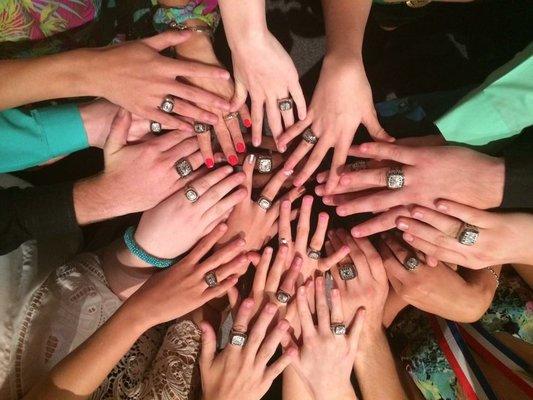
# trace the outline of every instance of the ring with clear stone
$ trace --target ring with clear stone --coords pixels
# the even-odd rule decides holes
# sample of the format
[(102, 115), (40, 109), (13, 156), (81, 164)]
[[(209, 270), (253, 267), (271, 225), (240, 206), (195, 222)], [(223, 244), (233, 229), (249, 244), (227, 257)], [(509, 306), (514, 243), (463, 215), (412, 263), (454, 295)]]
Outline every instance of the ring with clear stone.
[(246, 333), (240, 332), (233, 329), (231, 329), (229, 336), (229, 343), (236, 346), (241, 347), (242, 347), (246, 344), (247, 340), (248, 337)]
[(286, 246), (288, 246), (289, 243), (287, 239), (283, 238), (279, 238), (279, 245)]
[(350, 263), (339, 266), (339, 274), (341, 279), (345, 281), (353, 279), (357, 277), (357, 270), (354, 264)]
[(216, 275), (214, 271), (208, 271), (204, 276), (204, 280), (208, 286), (209, 287), (214, 287), (218, 285), (218, 281)]
[(333, 334), (336, 335), (345, 335), (346, 333), (346, 325), (341, 323), (332, 323), (331, 325), (330, 323), (330, 328)]
[(209, 131), (209, 126), (206, 124), (201, 122), (195, 121), (193, 125), (194, 132), (197, 134), (200, 134), (205, 133)]
[(199, 199), (199, 195), (195, 188), (191, 186), (188, 186), (185, 191), (185, 196), (189, 201), (194, 203), (195, 202)]
[(269, 210), (272, 206), (272, 201), (265, 197), (261, 195), (256, 202), (260, 208), (266, 211)]
[(150, 131), (153, 133), (160, 133), (162, 129), (162, 127), (160, 123), (156, 121), (151, 121), (150, 124)]
[(183, 178), (187, 176), (192, 173), (193, 169), (193, 168), (190, 162), (185, 158), (180, 158), (174, 165), (175, 169), (180, 177)]
[(321, 256), (321, 252), (320, 250), (316, 250), (310, 247), (308, 247), (307, 251), (307, 255), (310, 259), (315, 260), (319, 260)]
[(280, 111), (288, 111), (292, 109), (293, 107), (293, 99), (289, 97), (281, 99), (278, 100), (278, 107)]
[(266, 174), (271, 172), (272, 170), (272, 156), (268, 154), (258, 154), (256, 158), (256, 163), (257, 171), (262, 174)]
[(313, 132), (309, 126), (303, 133), (302, 135), (302, 139), (306, 142), (312, 145), (314, 145), (318, 142), (318, 138)]
[(276, 299), (281, 303), (285, 304), (289, 302), (292, 296), (288, 293), (282, 290), (283, 289), (278, 289), (278, 291), (276, 293)]
[(404, 265), (405, 269), (409, 271), (413, 271), (417, 269), (418, 268), (420, 264), (420, 260), (415, 256), (410, 256), (406, 258), (403, 265)]
[(387, 173), (387, 188), (389, 189), (396, 190), (402, 188), (405, 184), (405, 177), (403, 171), (400, 167), (395, 167), (390, 169), (389, 169)]
[(167, 113), (171, 113), (173, 111), (174, 107), (174, 101), (172, 97), (168, 96), (167, 97), (166, 96), (161, 104), (160, 108), (163, 112)]
[(459, 233), (457, 238), (460, 243), (467, 246), (471, 246), (475, 244), (479, 237), (479, 228), (473, 225), (466, 223), (464, 223)]

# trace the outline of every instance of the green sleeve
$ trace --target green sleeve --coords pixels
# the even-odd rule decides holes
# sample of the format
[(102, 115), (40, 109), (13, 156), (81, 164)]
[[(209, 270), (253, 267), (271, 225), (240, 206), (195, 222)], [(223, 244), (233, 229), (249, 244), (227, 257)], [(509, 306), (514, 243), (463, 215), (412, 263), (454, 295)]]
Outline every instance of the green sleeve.
[(524, 128), (533, 124), (533, 42), (526, 49), (516, 55), (511, 61), (492, 73), (482, 85), (470, 93), (435, 123), (447, 141), (479, 146), (498, 140), (511, 137), (521, 132)]
[(0, 112), (0, 173), (18, 170), (38, 165), (58, 156), (64, 155), (88, 147), (87, 135), (77, 106), (73, 104), (64, 104), (62, 105), (39, 108), (29, 110), (15, 109), (9, 109)]

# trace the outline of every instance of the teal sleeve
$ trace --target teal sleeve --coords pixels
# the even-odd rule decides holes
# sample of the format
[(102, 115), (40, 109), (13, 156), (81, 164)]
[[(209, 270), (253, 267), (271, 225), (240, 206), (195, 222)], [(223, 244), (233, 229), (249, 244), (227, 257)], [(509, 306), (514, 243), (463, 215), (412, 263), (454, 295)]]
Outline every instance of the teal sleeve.
[(447, 141), (479, 146), (487, 144), (494, 141), (511, 137), (519, 133), (526, 127), (533, 125), (533, 42), (523, 51), (517, 54), (511, 61), (492, 73), (482, 85), (470, 93), (435, 123)]
[(41, 164), (51, 159), (88, 147), (88, 142), (86, 132), (78, 108), (75, 104), (65, 104), (61, 105), (39, 108), (29, 110), (15, 109), (0, 111), (0, 173), (19, 170)]

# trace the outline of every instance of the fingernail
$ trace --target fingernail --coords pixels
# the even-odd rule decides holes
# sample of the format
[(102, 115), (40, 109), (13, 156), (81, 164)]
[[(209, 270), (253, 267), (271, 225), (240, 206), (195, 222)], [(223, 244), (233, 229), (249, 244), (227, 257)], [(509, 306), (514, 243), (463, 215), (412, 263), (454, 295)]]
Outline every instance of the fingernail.
[(240, 153), (244, 153), (246, 151), (246, 147), (244, 143), (240, 142), (242, 143), (237, 143), (236, 148), (237, 152)]
[(408, 233), (404, 233), (403, 236), (404, 240), (408, 242), (412, 242), (414, 239), (414, 237), (410, 234)]
[(293, 183), (294, 186), (297, 187), (301, 186), (303, 182), (302, 181), (300, 178), (298, 178), (294, 180)]
[(228, 157), (228, 161), (230, 165), (234, 166), (238, 163), (238, 159), (235, 155), (231, 155)]
[(409, 228), (408, 224), (402, 221), (400, 223), (399, 221), (397, 225), (398, 229), (403, 230), (407, 230)]
[(424, 217), (422, 213), (417, 211), (417, 213), (416, 211), (413, 215), (414, 218), (419, 219), (423, 219), (423, 217)]
[(255, 162), (255, 158), (256, 158), (255, 154), (250, 154), (247, 156), (247, 160), (248, 164), (254, 164)]
[(246, 119), (243, 120), (243, 124), (246, 128), (250, 128), (252, 125), (252, 124), (251, 120), (246, 118)]
[(359, 238), (360, 236), (360, 232), (356, 229), (355, 228), (351, 230), (351, 235), (356, 238)]
[(326, 196), (321, 199), (323, 199), (323, 203), (327, 205), (333, 204), (332, 203), (332, 197), (328, 196)]
[(286, 150), (286, 146), (283, 146), (283, 145), (279, 147), (279, 151), (282, 153), (284, 153)]
[(344, 208), (338, 207), (337, 206), (336, 213), (340, 216), (345, 216), (346, 214), (346, 210)]
[(437, 206), (437, 207), (440, 211), (444, 211), (444, 212), (448, 211), (448, 206), (447, 208), (444, 204), (440, 203)]
[(252, 143), (254, 147), (258, 147), (261, 143), (261, 140), (256, 138), (254, 138), (253, 140), (252, 138)]
[(325, 175), (319, 174), (316, 179), (318, 183), (323, 183), (325, 180)]
[(317, 186), (315, 189), (315, 193), (320, 196), (322, 196), (324, 193), (324, 187), (322, 186)]
[(206, 166), (210, 169), (214, 167), (214, 160), (211, 158), (207, 158), (205, 161)]

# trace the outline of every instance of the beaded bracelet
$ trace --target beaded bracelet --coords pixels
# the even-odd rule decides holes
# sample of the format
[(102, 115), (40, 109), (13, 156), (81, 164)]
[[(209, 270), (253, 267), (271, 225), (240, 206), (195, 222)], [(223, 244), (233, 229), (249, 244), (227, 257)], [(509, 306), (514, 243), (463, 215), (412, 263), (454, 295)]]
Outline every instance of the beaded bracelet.
[(216, 11), (217, 7), (217, 1), (209, 0), (191, 0), (183, 7), (160, 7), (154, 12), (153, 21), (154, 28), (161, 33), (169, 28), (170, 23), (181, 24), (189, 20), (194, 19), (204, 22), (214, 31), (218, 25), (220, 17), (219, 13)]
[(176, 258), (170, 259), (160, 258), (152, 255), (147, 252), (141, 247), (138, 244), (134, 239), (135, 227), (131, 226), (132, 227), (127, 228), (124, 234), (124, 241), (130, 253), (137, 257), (143, 261), (155, 267), (160, 268), (166, 268), (170, 266), (176, 262)]

